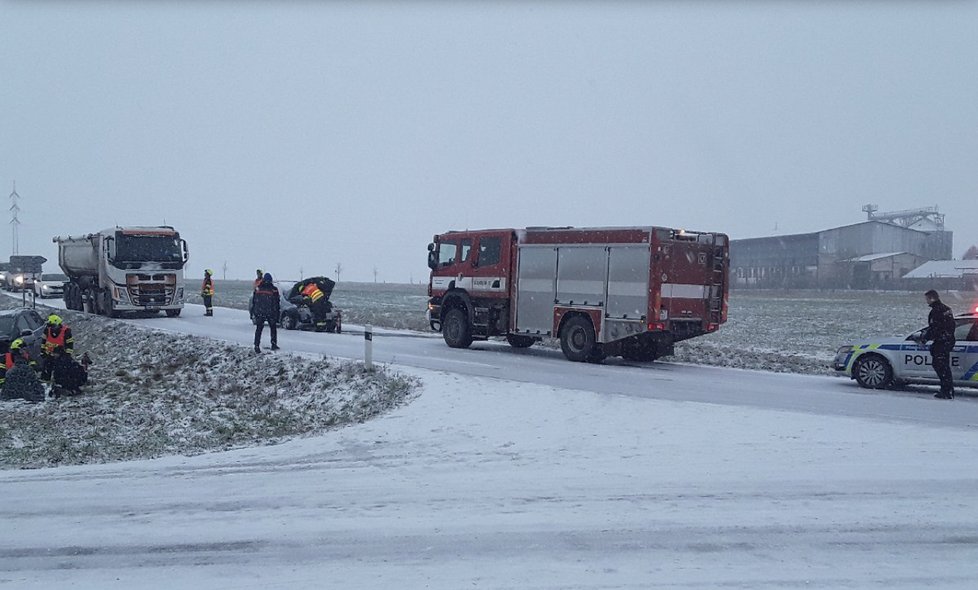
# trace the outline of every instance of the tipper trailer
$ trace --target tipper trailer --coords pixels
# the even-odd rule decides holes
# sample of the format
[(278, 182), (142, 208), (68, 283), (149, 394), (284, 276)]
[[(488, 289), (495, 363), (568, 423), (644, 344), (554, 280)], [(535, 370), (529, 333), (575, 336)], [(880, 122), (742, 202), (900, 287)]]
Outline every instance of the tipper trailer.
[(649, 361), (672, 354), (675, 342), (714, 332), (726, 321), (729, 284), (729, 240), (725, 234), (656, 227), (577, 228), (560, 227), (466, 231), (454, 231), (435, 236), (429, 247), (429, 322), (450, 347), (466, 348), (474, 341), (503, 336), (514, 347), (525, 348), (544, 338), (558, 338), (564, 354), (571, 361), (597, 361), (609, 356), (621, 356), (627, 360)]

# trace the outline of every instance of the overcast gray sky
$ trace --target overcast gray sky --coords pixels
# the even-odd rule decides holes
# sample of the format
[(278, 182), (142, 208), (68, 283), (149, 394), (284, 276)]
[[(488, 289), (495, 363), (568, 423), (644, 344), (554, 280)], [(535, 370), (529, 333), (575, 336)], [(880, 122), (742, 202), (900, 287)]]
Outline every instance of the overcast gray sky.
[[(978, 239), (978, 5), (974, 2), (666, 2), (602, 3), (36, 2), (0, 0), (0, 198), (9, 194), (14, 179), (22, 199), (21, 252), (57, 258), (51, 235), (85, 233), (117, 224), (173, 224), (191, 244), (190, 277), (228, 261), (230, 277), (249, 278), (258, 264), (282, 278), (331, 273), (336, 262), (344, 263), (343, 280), (371, 280), (374, 265), (383, 281), (426, 278), (426, 246), (433, 234), (451, 229), (540, 225), (661, 225), (728, 232), (734, 238), (815, 230), (864, 220), (861, 205), (876, 202), (885, 210), (939, 204), (955, 234), (955, 256)], [(0, 223), (0, 258), (10, 254), (10, 229)]]

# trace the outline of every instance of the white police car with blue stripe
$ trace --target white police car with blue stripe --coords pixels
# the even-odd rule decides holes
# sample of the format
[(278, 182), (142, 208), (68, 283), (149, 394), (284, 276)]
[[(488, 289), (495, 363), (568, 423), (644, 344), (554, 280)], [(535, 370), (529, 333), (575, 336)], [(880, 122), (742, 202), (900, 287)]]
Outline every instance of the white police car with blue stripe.
[[(835, 370), (843, 372), (864, 388), (881, 389), (912, 383), (934, 384), (938, 382), (933, 367), (928, 343), (922, 344), (918, 342), (925, 329), (921, 329), (905, 338), (890, 338), (862, 341), (843, 346), (838, 349), (833, 365)], [(951, 367), (956, 386), (978, 387), (978, 307), (975, 312), (956, 316), (955, 345), (951, 355)]]

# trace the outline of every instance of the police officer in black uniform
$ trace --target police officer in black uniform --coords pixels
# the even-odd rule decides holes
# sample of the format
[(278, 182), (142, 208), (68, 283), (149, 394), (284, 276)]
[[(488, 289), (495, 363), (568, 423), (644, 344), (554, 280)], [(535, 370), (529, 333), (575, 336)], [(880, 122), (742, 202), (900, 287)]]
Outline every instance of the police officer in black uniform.
[(941, 392), (934, 396), (941, 399), (953, 399), (954, 395), (952, 371), (950, 365), (950, 354), (955, 345), (955, 330), (956, 324), (952, 310), (940, 300), (939, 294), (934, 290), (929, 290), (924, 295), (931, 308), (928, 319), (928, 326), (920, 339), (921, 343), (928, 341), (932, 341), (930, 348), (933, 367), (940, 381)]

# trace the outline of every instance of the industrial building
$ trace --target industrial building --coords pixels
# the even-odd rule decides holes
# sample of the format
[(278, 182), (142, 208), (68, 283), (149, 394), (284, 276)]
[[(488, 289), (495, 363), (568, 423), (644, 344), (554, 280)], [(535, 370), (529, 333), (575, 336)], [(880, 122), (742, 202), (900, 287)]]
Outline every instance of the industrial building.
[(733, 240), (730, 247), (732, 286), (743, 288), (842, 288), (861, 289), (897, 287), (899, 280), (910, 271), (931, 260), (949, 260), (952, 256), (952, 232), (944, 230), (944, 216), (934, 207), (880, 214), (876, 205), (867, 205), (863, 209), (867, 214), (867, 220), (856, 224), (811, 233)]
[(919, 290), (935, 288), (941, 290), (965, 290), (978, 291), (978, 260), (946, 260), (942, 261), (930, 261), (911, 271), (904, 276), (902, 281), (904, 287)]

